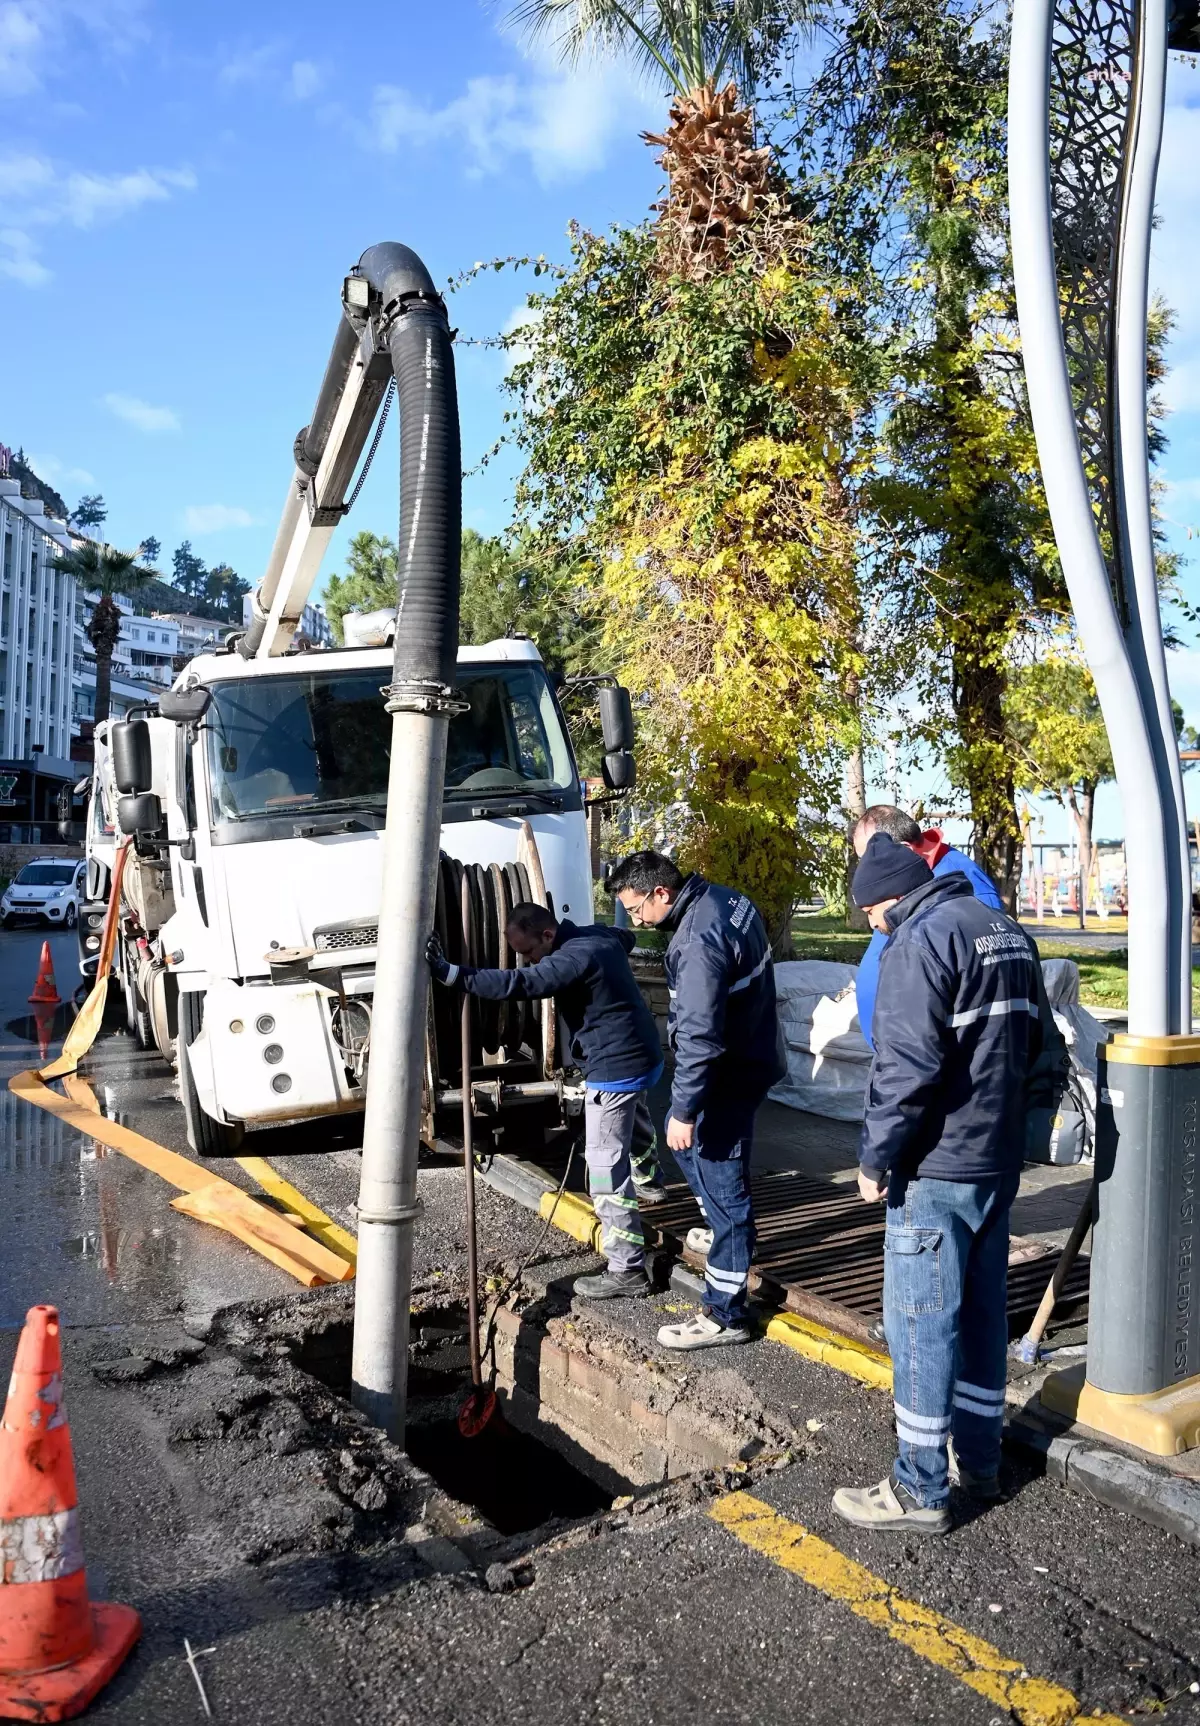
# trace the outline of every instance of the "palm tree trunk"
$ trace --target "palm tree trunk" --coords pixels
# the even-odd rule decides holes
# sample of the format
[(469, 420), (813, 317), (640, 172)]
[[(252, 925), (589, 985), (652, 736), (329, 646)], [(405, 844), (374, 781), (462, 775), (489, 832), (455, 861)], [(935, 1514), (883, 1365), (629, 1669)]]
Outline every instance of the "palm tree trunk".
[(98, 724), (109, 717), (111, 701), (111, 649), (107, 651), (97, 651), (96, 656), (95, 723)]

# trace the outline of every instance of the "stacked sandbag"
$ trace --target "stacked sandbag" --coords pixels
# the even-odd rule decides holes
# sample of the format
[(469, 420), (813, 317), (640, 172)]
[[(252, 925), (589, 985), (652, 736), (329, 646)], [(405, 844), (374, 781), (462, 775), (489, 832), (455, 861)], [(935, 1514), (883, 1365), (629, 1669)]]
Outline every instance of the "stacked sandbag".
[(861, 1120), (864, 1111), (866, 1086), (872, 1055), (859, 1027), (855, 989), (856, 967), (848, 964), (811, 960), (777, 963), (775, 970), (778, 1010), (786, 1047), (787, 1075), (769, 1094), (774, 1101), (828, 1118), (849, 1121)]

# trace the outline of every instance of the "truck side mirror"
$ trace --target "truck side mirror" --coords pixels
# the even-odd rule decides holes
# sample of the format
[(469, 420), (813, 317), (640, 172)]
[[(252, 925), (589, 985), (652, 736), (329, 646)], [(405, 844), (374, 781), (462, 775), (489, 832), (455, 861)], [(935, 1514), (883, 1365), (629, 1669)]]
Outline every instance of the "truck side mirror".
[(609, 790), (620, 792), (631, 790), (636, 782), (636, 761), (632, 754), (626, 750), (608, 751), (603, 758), (602, 771), (604, 782)]
[(606, 755), (631, 751), (635, 742), (635, 733), (630, 694), (626, 687), (619, 685), (610, 685), (599, 688), (599, 705), (602, 734)]
[(136, 795), (150, 791), (153, 778), (150, 734), (147, 720), (139, 718), (113, 724), (110, 730), (110, 742), (112, 765), (117, 788), (120, 793)]
[(134, 795), (125, 795), (118, 799), (118, 824), (122, 832), (128, 835), (148, 837), (156, 835), (161, 831), (163, 824), (163, 814), (161, 801), (157, 795), (147, 791)]
[(189, 688), (166, 691), (159, 697), (158, 708), (161, 717), (180, 723), (196, 723), (203, 717), (212, 699), (212, 690), (206, 687), (197, 685)]

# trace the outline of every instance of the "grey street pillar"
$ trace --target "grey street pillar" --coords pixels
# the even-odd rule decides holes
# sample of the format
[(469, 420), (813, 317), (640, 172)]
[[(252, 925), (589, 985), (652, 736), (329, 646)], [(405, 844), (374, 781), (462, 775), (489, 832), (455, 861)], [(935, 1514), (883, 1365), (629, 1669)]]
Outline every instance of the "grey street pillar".
[(1192, 1037), (1190, 879), (1186, 817), (1159, 612), (1147, 442), (1148, 258), (1163, 120), (1168, 46), (1189, 47), (1197, 0), (1014, 0), (1009, 95), (1009, 167), (1012, 251), (1027, 392), (1060, 560), (1108, 730), (1124, 812), (1129, 896), (1129, 1030), (1102, 1051), (1098, 1117), (1097, 1190), (1087, 1367), (1048, 1380), (1042, 1400), (1080, 1421), (1162, 1455), (1200, 1444), (1200, 1321), (1193, 1258), (1200, 1039)]

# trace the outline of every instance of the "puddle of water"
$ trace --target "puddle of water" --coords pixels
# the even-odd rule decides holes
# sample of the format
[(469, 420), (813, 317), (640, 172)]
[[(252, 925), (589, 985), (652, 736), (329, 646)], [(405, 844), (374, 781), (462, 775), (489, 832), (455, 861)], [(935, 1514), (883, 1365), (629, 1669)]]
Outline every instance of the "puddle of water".
[(73, 1002), (64, 1002), (52, 1010), (46, 1009), (36, 1015), (32, 1013), (9, 1020), (4, 1029), (17, 1039), (35, 1044), (45, 1041), (60, 1042), (75, 1019), (77, 1010)]

